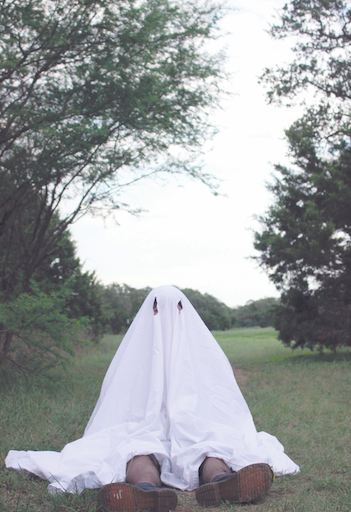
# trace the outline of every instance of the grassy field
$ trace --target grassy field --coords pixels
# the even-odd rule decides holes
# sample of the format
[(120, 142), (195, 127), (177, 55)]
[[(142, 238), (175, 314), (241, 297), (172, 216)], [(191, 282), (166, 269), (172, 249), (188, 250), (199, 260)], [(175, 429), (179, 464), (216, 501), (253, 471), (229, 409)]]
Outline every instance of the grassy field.
[[(237, 379), (251, 410), (258, 430), (264, 430), (278, 437), (288, 454), (301, 468), (300, 475), (277, 478), (269, 492), (262, 502), (252, 505), (234, 506), (224, 504), (219, 508), (205, 510), (223, 512), (246, 511), (263, 512), (314, 512), (351, 511), (351, 428), (351, 351), (340, 352), (335, 358), (330, 354), (323, 355), (291, 351), (278, 342), (273, 329), (253, 328), (213, 333), (230, 359)], [(0, 396), (0, 454), (2, 462), (0, 469), (0, 512), (97, 512), (96, 490), (86, 490), (80, 495), (66, 495), (52, 496), (46, 491), (47, 483), (29, 474), (6, 470), (3, 461), (9, 449), (60, 450), (68, 442), (80, 437), (98, 396), (102, 378), (120, 341), (119, 337), (107, 336), (99, 346), (87, 349), (78, 355), (74, 366), (56, 382), (48, 384), (18, 382), (10, 379), (1, 381)], [(179, 512), (201, 512), (193, 493), (179, 492)]]

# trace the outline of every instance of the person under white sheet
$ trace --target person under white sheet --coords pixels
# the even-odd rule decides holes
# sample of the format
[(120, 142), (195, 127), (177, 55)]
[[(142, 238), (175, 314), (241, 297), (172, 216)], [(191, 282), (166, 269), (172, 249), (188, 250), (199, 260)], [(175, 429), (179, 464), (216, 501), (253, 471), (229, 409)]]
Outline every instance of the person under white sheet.
[(250, 411), (236, 381), (228, 359), (189, 301), (181, 291), (171, 286), (161, 286), (151, 291), (128, 330), (110, 365), (103, 382), (100, 396), (82, 438), (67, 444), (60, 453), (51, 451), (10, 451), (5, 461), (8, 468), (27, 470), (49, 481), (49, 492), (80, 492), (85, 488), (98, 488), (108, 484), (125, 482), (128, 462), (137, 456), (147, 456), (157, 470), (162, 484), (182, 490), (199, 489), (199, 467), (208, 459), (222, 461), (231, 473), (247, 474), (242, 468), (254, 465), (271, 467), (276, 475), (297, 473), (300, 469), (284, 452), (284, 448), (274, 436), (264, 432), (257, 433)]

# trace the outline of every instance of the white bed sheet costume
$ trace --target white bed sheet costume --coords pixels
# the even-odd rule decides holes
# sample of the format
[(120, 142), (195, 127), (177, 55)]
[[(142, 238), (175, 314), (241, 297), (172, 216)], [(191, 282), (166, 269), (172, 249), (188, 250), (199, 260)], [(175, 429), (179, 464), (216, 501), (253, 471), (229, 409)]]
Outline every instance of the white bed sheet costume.
[[(60, 453), (52, 451), (10, 451), (5, 461), (8, 468), (27, 470), (49, 481), (49, 492), (80, 492), (85, 488), (96, 488), (112, 482), (124, 482), (126, 475), (126, 464), (135, 455), (154, 454), (161, 465), (161, 479), (164, 484), (183, 490), (193, 490), (199, 486), (199, 467), (206, 457), (220, 457), (234, 472), (250, 464), (263, 462), (269, 464), (277, 475), (297, 473), (300, 469), (284, 452), (282, 444), (273, 436), (264, 432), (257, 433), (250, 411), (238, 386), (228, 359), (189, 301), (181, 291), (171, 286), (161, 286), (150, 292), (130, 327), (110, 365), (103, 382), (100, 396), (82, 438), (67, 444)], [(155, 298), (158, 312), (155, 316), (153, 309)], [(182, 310), (177, 306), (181, 300)]]

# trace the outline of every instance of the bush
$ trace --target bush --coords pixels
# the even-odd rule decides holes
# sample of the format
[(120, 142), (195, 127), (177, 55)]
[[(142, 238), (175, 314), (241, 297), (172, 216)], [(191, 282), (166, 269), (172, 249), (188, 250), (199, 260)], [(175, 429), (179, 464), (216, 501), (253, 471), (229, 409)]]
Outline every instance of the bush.
[(53, 367), (66, 364), (70, 356), (74, 355), (74, 343), (81, 343), (81, 333), (90, 326), (88, 319), (83, 317), (79, 320), (69, 318), (66, 311), (68, 290), (62, 290), (58, 293), (46, 294), (34, 288), (31, 293), (24, 293), (12, 301), (0, 303), (0, 365), (10, 365), (21, 371), (36, 374), (47, 374)]

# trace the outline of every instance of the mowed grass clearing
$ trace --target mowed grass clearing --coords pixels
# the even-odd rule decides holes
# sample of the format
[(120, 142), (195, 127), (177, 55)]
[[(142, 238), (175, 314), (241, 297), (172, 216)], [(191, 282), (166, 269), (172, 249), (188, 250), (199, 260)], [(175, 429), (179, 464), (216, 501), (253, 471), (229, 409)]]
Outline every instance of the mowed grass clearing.
[[(284, 444), (286, 452), (302, 468), (299, 475), (278, 477), (264, 500), (256, 504), (238, 506), (224, 504), (216, 509), (205, 509), (210, 511), (299, 512), (314, 512), (351, 511), (351, 351), (342, 351), (334, 358), (332, 354), (319, 355), (301, 351), (293, 352), (279, 342), (273, 329), (252, 328), (213, 333), (231, 361), (238, 381), (252, 413), (258, 430), (264, 430), (276, 436)], [(86, 490), (80, 495), (65, 494), (52, 496), (47, 492), (47, 482), (26, 473), (20, 473), (6, 469), (3, 462), (9, 449), (40, 450), (61, 450), (66, 443), (81, 437), (99, 394), (101, 383), (108, 366), (121, 340), (119, 336), (106, 336), (100, 346), (88, 348), (78, 354), (74, 365), (54, 383), (22, 382), (2, 379), (0, 391), (0, 452), (2, 463), (0, 470), (0, 512), (95, 512), (99, 510), (96, 501), (96, 490)], [(178, 492), (179, 502), (177, 511), (184, 512), (205, 510), (197, 505), (194, 493)]]

